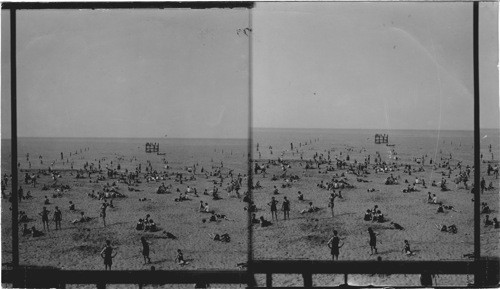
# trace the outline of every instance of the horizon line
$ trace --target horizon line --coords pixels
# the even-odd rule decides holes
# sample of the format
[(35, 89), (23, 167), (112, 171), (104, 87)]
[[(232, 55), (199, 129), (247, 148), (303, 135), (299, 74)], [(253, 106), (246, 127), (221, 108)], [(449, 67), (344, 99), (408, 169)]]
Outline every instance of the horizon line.
[[(72, 139), (81, 138), (86, 138), (109, 139), (149, 139), (147, 138), (156, 139), (228, 139), (247, 140), (247, 137), (162, 137), (152, 136), (144, 137), (122, 136), (66, 136), (18, 136), (18, 139), (23, 138), (74, 138)], [(372, 128), (310, 128), (288, 127), (255, 127), (251, 129), (267, 129), (274, 130), (278, 129), (291, 130), (381, 130), (396, 131), (400, 130), (421, 131), (437, 131), (439, 130), (444, 131), (469, 131), (473, 132), (475, 129), (423, 129), (419, 128), (405, 129), (404, 128), (400, 129)], [(479, 130), (500, 130), (500, 128), (490, 128), (484, 127)], [(9, 140), (13, 138), (9, 137), (5, 137), (1, 136), (0, 139), (3, 140)]]

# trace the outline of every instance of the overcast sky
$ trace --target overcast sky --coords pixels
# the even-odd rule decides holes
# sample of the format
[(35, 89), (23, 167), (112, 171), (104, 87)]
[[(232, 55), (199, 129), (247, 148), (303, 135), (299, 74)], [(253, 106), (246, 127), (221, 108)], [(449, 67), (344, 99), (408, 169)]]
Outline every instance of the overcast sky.
[[(359, 3), (258, 3), (253, 18), (255, 36), (254, 51), (254, 125), (258, 127), (325, 128), (443, 129), (473, 129), (473, 64), (472, 3), (405, 3), (401, 2)], [(498, 60), (497, 3), (480, 3), (481, 127), (499, 127), (498, 84), (497, 64)]]
[[(249, 37), (236, 31), (249, 26), (248, 10), (166, 10), (18, 11), (18, 136), (106, 137), (221, 137), (247, 137), (249, 85)], [(313, 128), (443, 129), (473, 129), (472, 3), (291, 3), (282, 3), (258, 3), (253, 11), (253, 125), (257, 127)], [(499, 127), (497, 3), (480, 3), (481, 127)], [(10, 77), (8, 14), (2, 10), (2, 137), (9, 136)]]
[[(221, 9), (199, 10), (180, 9), (144, 10), (125, 10), (19, 11), (17, 19), (18, 97), (18, 136), (108, 137), (162, 137), (245, 138), (248, 133), (249, 91), (249, 37), (236, 31), (249, 26), (249, 11), (245, 9)], [(8, 84), (9, 66), (8, 39), (8, 25), (2, 25), (2, 84)], [(5, 109), (9, 93), (6, 85), (2, 89), (2, 120), (8, 115)], [(7, 130), (8, 126), (3, 120), (1, 130)], [(8, 17), (2, 17), (3, 24), (8, 24)]]

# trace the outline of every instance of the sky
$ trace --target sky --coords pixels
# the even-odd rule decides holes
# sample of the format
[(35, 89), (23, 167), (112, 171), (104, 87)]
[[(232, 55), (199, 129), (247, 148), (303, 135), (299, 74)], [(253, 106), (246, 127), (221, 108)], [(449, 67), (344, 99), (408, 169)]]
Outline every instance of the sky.
[[(18, 136), (39, 137), (159, 137), (214, 138), (244, 138), (248, 136), (249, 112), (249, 37), (236, 31), (249, 26), (249, 9), (221, 9), (199, 10), (180, 9), (140, 10), (35, 10), (18, 12), (17, 25)], [(2, 17), (2, 41), (2, 124), (3, 138), (10, 133), (9, 122), (5, 121), (10, 115), (9, 58), (8, 17)]]
[[(252, 87), (252, 123), (254, 127), (284, 128), (473, 129), (473, 96), (472, 3), (408, 3), (398, 2), (360, 3), (259, 3), (252, 10), (252, 77), (249, 79), (250, 59), (249, 37), (237, 29), (249, 28), (249, 11), (244, 9), (192, 10), (183, 9), (143, 10), (19, 11), (17, 16), (18, 98), (18, 137), (163, 137), (246, 138), (249, 125), (250, 80)], [(498, 3), (480, 3), (480, 63), (481, 127), (498, 128), (500, 123), (498, 80)], [(10, 99), (9, 19), (6, 11), (2, 11), (2, 81), (1, 85), (2, 139), (10, 135)]]
[[(406, 3), (402, 2), (356, 3), (339, 2), (335, 3), (258, 3), (253, 14), (254, 41), (253, 92), (253, 123), (255, 127), (400, 129), (473, 129), (473, 64), (472, 3)], [(498, 81), (498, 3), (480, 3), (480, 59), (481, 127), (499, 128)]]

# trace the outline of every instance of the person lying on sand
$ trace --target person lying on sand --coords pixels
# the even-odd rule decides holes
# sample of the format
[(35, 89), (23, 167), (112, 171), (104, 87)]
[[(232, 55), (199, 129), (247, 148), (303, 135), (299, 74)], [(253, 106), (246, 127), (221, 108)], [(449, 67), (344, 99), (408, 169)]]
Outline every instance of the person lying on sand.
[(400, 224), (393, 222), (390, 223), (392, 227), (390, 228), (400, 230), (404, 230), (404, 229)]
[(316, 212), (320, 210), (318, 207), (313, 206), (313, 202), (309, 202), (309, 207), (306, 209), (301, 210), (300, 213), (302, 214)]
[(269, 221), (267, 219), (266, 221), (262, 215), (260, 218), (260, 221), (261, 227), (266, 227), (271, 225), (273, 224)]
[(39, 237), (44, 235), (44, 233), (43, 232), (36, 229), (35, 226), (32, 226), (31, 231), (32, 237)]
[(177, 237), (171, 233), (164, 230), (163, 233), (168, 239), (175, 239), (173, 240), (177, 239)]
[(441, 232), (447, 232), (451, 233), (456, 234), (458, 230), (457, 229), (456, 225), (453, 224), (453, 225), (448, 226), (444, 225), (438, 226), (440, 225), (436, 225), (435, 224), (436, 228), (440, 229)]
[(226, 233), (221, 235), (217, 234), (209, 234), (210, 237), (215, 241), (219, 241), (223, 242), (228, 243), (230, 242), (230, 238), (229, 234)]
[(80, 212), (80, 216), (81, 215), (79, 219), (76, 219), (71, 222), (71, 223), (75, 224), (76, 223), (80, 223), (87, 222), (91, 220), (91, 218), (84, 215), (84, 212)]

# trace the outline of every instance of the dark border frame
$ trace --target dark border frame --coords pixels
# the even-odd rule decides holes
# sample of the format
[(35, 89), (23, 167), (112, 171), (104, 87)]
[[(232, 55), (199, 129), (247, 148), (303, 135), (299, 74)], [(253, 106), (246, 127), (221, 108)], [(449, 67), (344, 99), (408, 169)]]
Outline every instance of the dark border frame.
[[(246, 271), (113, 271), (109, 272), (99, 271), (68, 271), (40, 269), (19, 266), (19, 241), (18, 230), (12, 230), (12, 270), (2, 270), (3, 283), (11, 283), (16, 287), (63, 287), (67, 284), (98, 284), (99, 289), (108, 284), (134, 284), (155, 283), (159, 284), (206, 283), (246, 284), (251, 287), (255, 286), (253, 274), (262, 273), (267, 274), (267, 286), (272, 287), (272, 273), (303, 274), (305, 287), (312, 287), (312, 274), (331, 273), (343, 273), (347, 281), (347, 274), (370, 274), (374, 273), (391, 274), (475, 274), (475, 286), (496, 286), (498, 282), (499, 260), (482, 260), (480, 252), (480, 139), (479, 80), (479, 2), (474, 0), (473, 5), (474, 122), (474, 261), (415, 261), (411, 262), (393, 261), (378, 262), (374, 261), (289, 261), (253, 260), (252, 233), (252, 226), (249, 215), (247, 226), (248, 230), (248, 267)], [(11, 81), (12, 169), (12, 225), (18, 224), (18, 202), (17, 195), (18, 175), (17, 168), (17, 132), (16, 25), (16, 10), (35, 9), (129, 9), (154, 8), (158, 9), (173, 8), (201, 9), (218, 8), (247, 8), (250, 12), (249, 24), (251, 28), (253, 2), (86, 2), (78, 2), (18, 3), (11, 2), (2, 4), (2, 10), (10, 9), (11, 56)], [(248, 189), (252, 197), (252, 109), (252, 36), (250, 36), (249, 96), (248, 169)]]

